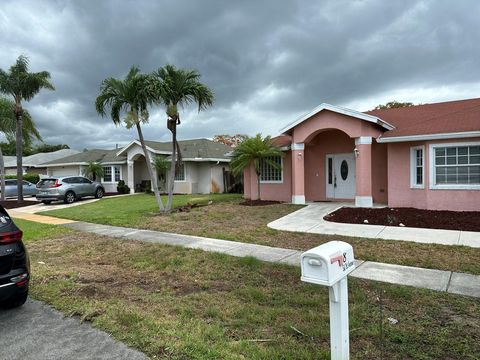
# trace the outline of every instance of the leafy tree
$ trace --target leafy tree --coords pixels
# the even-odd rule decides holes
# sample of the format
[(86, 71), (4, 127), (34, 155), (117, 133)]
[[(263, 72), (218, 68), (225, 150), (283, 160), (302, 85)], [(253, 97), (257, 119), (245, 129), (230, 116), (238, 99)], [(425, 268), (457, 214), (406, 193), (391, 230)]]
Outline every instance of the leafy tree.
[(100, 180), (104, 175), (104, 171), (103, 167), (100, 163), (93, 161), (89, 161), (84, 169), (83, 174), (87, 177), (94, 181)]
[(183, 106), (195, 102), (198, 106), (198, 111), (203, 110), (212, 105), (214, 100), (214, 95), (211, 89), (199, 81), (201, 76), (200, 73), (195, 70), (179, 69), (172, 65), (166, 65), (153, 73), (153, 76), (159, 80), (157, 83), (157, 101), (162, 103), (166, 106), (167, 120), (167, 128), (172, 132), (172, 158), (169, 177), (168, 188), (168, 198), (165, 210), (170, 210), (173, 198), (175, 170), (177, 165), (177, 156), (180, 163), (181, 156), (177, 140), (177, 127), (181, 124), (178, 106)]
[(18, 198), (18, 202), (23, 201), (23, 169), (22, 165), (23, 147), (23, 117), (24, 113), (22, 101), (29, 101), (42, 89), (54, 90), (54, 86), (49, 82), (50, 74), (46, 71), (33, 73), (28, 71), (29, 59), (22, 55), (17, 59), (15, 64), (11, 66), (8, 72), (0, 69), (0, 92), (12, 96), (15, 103), (16, 133), (17, 178), (18, 182), (17, 188)]
[(270, 157), (281, 156), (283, 157), (283, 152), (277, 147), (272, 144), (270, 135), (262, 138), (261, 134), (258, 134), (254, 137), (248, 137), (235, 148), (232, 157), (230, 164), (230, 167), (234, 175), (240, 175), (248, 167), (253, 166), (257, 179), (257, 196), (260, 201), (261, 169), (262, 163), (266, 163), (274, 168), (279, 169), (279, 165), (271, 160)]
[(247, 138), (247, 135), (239, 134), (231, 135), (225, 134), (223, 135), (215, 135), (212, 140), (216, 142), (224, 144), (228, 146), (235, 147), (237, 146), (243, 141)]
[(142, 131), (141, 124), (146, 124), (149, 120), (148, 106), (157, 98), (156, 88), (153, 84), (152, 78), (148, 75), (140, 73), (138, 67), (132, 66), (129, 72), (123, 80), (116, 79), (111, 77), (103, 80), (100, 89), (100, 93), (96, 100), (96, 110), (102, 117), (106, 116), (106, 110), (110, 107), (110, 116), (115, 125), (121, 124), (121, 113), (125, 112), (124, 123), (128, 129), (136, 127), (145, 158), (148, 171), (157, 203), (162, 212), (164, 208), (158, 189), (157, 182), (146, 146)]
[[(15, 105), (13, 101), (0, 97), (0, 132), (6, 136), (10, 143), (13, 141), (15, 145), (14, 137), (16, 130)], [(23, 134), (24, 142), (27, 141), (31, 143), (33, 137), (41, 141), (41, 137), (37, 129), (35, 124), (28, 111), (24, 110), (23, 115)], [(5, 173), (3, 155), (3, 147), (0, 143), (0, 181), (1, 201), (5, 200), (5, 176), (4, 178)], [(11, 155), (16, 154), (14, 149)]]
[(44, 153), (53, 152), (65, 149), (70, 149), (70, 147), (68, 145), (64, 144), (47, 144), (43, 143), (43, 144), (38, 145), (33, 149), (34, 153)]
[(395, 101), (388, 102), (385, 104), (380, 104), (375, 107), (374, 110), (387, 109), (399, 108), (408, 107), (414, 106), (414, 104), (410, 102), (400, 102), (393, 100)]

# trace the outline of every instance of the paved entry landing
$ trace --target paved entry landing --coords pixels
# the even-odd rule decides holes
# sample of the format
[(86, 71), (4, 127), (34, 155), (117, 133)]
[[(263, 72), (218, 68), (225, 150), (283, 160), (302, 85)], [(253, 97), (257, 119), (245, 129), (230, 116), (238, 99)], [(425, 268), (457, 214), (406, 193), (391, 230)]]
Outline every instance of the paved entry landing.
[(410, 241), (418, 243), (449, 245), (461, 245), (471, 247), (480, 248), (480, 232), (475, 232), (452, 230), (398, 227), (378, 225), (348, 224), (325, 221), (323, 217), (341, 207), (346, 206), (352, 207), (352, 203), (325, 202), (311, 204), (297, 211), (287, 215), (268, 224), (268, 227), (279, 230), (287, 231), (358, 237), (391, 240)]

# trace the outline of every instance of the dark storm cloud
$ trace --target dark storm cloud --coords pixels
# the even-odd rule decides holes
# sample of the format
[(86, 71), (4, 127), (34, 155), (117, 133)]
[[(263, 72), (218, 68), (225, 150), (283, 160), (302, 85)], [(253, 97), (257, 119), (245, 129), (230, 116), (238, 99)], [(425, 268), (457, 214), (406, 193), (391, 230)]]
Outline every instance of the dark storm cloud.
[[(123, 77), (131, 65), (138, 65), (146, 73), (168, 63), (200, 70), (203, 79), (216, 93), (215, 107), (199, 114), (192, 108), (185, 109), (180, 134), (181, 138), (210, 137), (218, 133), (276, 133), (281, 126), (322, 102), (348, 106), (363, 110), (392, 99), (416, 102), (430, 102), (478, 96), (480, 87), (478, 18), (480, 14), (480, 3), (474, 0), (458, 2), (444, 1), (238, 1), (234, 2), (216, 1), (113, 1), (3, 1), (0, 8), (0, 68), (7, 69), (22, 52), (30, 57), (32, 71), (49, 70), (56, 88), (55, 92), (44, 91), (26, 106), (35, 118), (45, 141), (52, 143), (67, 143), (76, 148), (108, 147), (128, 143), (135, 135), (134, 131), (115, 127), (108, 118), (98, 118), (93, 104), (102, 80), (110, 76)], [(152, 109), (147, 135), (151, 140), (168, 140), (163, 109)]]

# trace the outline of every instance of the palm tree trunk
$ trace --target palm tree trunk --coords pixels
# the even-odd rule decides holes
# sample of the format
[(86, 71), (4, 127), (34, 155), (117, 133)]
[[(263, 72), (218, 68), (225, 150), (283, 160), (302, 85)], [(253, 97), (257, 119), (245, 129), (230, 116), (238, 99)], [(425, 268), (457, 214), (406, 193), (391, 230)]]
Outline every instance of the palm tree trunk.
[(164, 206), (158, 189), (156, 176), (154, 175), (152, 163), (151, 163), (149, 154), (146, 148), (143, 135), (141, 128), (140, 123), (136, 123), (137, 130), (146, 161), (146, 165), (148, 170), (151, 181), (151, 186), (155, 196), (155, 198), (159, 207), (160, 211), (164, 212)]
[(20, 203), (23, 201), (23, 162), (22, 164), (23, 158), (23, 110), (21, 104), (17, 103), (15, 111), (16, 115), (16, 145), (17, 167), (17, 202)]
[(0, 185), (1, 197), (1, 201), (5, 201), (5, 171), (3, 153), (1, 147), (0, 148)]
[(172, 154), (171, 167), (169, 176), (168, 187), (168, 198), (166, 206), (166, 211), (169, 211), (171, 208), (173, 197), (174, 185), (175, 175), (177, 152), (176, 128), (176, 127), (176, 119), (171, 130), (172, 132)]

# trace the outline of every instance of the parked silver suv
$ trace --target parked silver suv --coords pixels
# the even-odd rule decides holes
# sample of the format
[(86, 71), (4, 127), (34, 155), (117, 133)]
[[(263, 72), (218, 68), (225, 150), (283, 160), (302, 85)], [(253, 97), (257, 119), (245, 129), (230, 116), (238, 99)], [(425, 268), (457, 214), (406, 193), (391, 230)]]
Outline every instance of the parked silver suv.
[(105, 192), (103, 186), (99, 183), (90, 181), (89, 179), (79, 176), (65, 176), (63, 177), (51, 177), (40, 180), (37, 184), (37, 191), (36, 198), (46, 204), (50, 203), (53, 201), (62, 200), (68, 204), (72, 203), (76, 200), (88, 196), (93, 196), (96, 198), (102, 198)]

